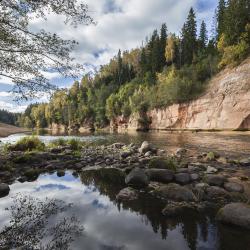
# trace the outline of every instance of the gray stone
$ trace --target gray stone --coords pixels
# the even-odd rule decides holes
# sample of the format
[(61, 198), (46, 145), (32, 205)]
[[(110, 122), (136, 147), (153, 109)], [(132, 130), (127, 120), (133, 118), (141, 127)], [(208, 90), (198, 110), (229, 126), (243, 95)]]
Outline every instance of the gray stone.
[(149, 151), (145, 153), (145, 157), (148, 157), (152, 155), (152, 153), (153, 152)]
[(205, 176), (207, 177), (207, 183), (212, 186), (219, 186), (219, 187), (223, 186), (223, 185), (226, 180), (226, 178), (224, 176), (220, 175), (211, 175), (213, 174)]
[(220, 209), (217, 215), (217, 218), (220, 222), (233, 225), (242, 227), (250, 230), (250, 206), (246, 204), (242, 203), (231, 203)]
[(205, 189), (210, 186), (206, 183), (197, 183), (195, 186), (195, 188), (200, 189)]
[(155, 191), (156, 194), (165, 199), (176, 201), (195, 201), (196, 199), (196, 198), (192, 191), (187, 188), (174, 183), (170, 183), (170, 184), (161, 186), (156, 190)]
[(179, 174), (175, 174), (175, 179), (176, 183), (183, 185), (190, 183), (191, 180), (190, 175), (191, 174), (185, 173), (177, 173)]
[(186, 149), (182, 148), (178, 148), (175, 153), (176, 155), (180, 155), (180, 156), (186, 153), (188, 151)]
[(149, 182), (149, 179), (144, 170), (143, 170), (139, 168), (135, 168), (126, 176), (125, 181), (126, 184), (138, 187), (143, 187), (148, 186)]
[(176, 172), (179, 173), (189, 173), (189, 169), (187, 168), (179, 168), (179, 170), (178, 168)]
[(130, 187), (128, 187), (123, 189), (118, 193), (118, 195), (116, 197), (117, 200), (122, 201), (129, 201), (134, 200), (138, 198), (138, 191)]
[(124, 158), (126, 158), (132, 155), (132, 152), (130, 151), (125, 151), (121, 153), (121, 157)]
[(0, 198), (4, 197), (8, 195), (10, 191), (10, 189), (8, 185), (3, 183), (0, 183)]
[(198, 181), (200, 178), (198, 174), (195, 173), (190, 175), (191, 181)]
[(150, 181), (155, 181), (164, 183), (168, 183), (172, 181), (174, 178), (174, 172), (170, 170), (166, 169), (149, 169), (145, 171), (147, 172), (146, 173), (149, 177)]
[(208, 166), (206, 172), (207, 174), (211, 174), (216, 173), (219, 171), (215, 168), (210, 166)]
[(169, 202), (163, 210), (162, 209), (162, 214), (166, 216), (177, 216), (181, 214), (186, 212), (188, 210), (194, 210), (197, 208), (194, 205), (189, 202)]
[(224, 187), (227, 191), (232, 192), (236, 192), (243, 193), (244, 191), (244, 186), (238, 183), (234, 182), (228, 182), (224, 184)]
[(246, 159), (239, 160), (241, 161), (239, 163), (243, 166), (247, 166), (245, 167), (250, 166), (250, 158), (246, 158)]
[(149, 142), (145, 141), (144, 141), (139, 149), (140, 154), (141, 153), (145, 153), (149, 151), (151, 151), (152, 148)]
[(232, 198), (228, 192), (222, 188), (214, 186), (210, 186), (206, 188), (205, 200), (207, 200), (213, 202), (222, 202), (231, 201)]

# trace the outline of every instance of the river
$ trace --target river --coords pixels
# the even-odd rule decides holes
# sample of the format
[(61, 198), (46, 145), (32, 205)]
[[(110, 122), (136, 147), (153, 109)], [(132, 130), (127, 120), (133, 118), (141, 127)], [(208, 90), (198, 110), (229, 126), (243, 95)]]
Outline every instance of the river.
[[(124, 187), (124, 183), (115, 173), (103, 174), (84, 173), (79, 176), (74, 175), (69, 169), (64, 176), (58, 177), (56, 173), (41, 174), (36, 181), (21, 183), (17, 181), (10, 185), (10, 194), (6, 197), (0, 199), (0, 233), (14, 221), (10, 230), (0, 234), (0, 244), (5, 241), (22, 242), (29, 247), (39, 245), (37, 249), (108, 250), (159, 250), (163, 249), (176, 250), (220, 250), (250, 250), (250, 244), (249, 231), (218, 224), (212, 211), (203, 214), (191, 213), (185, 213), (177, 217), (164, 217), (161, 213), (165, 203), (148, 194), (141, 193), (138, 200), (119, 203), (115, 198), (118, 192)], [(214, 150), (226, 155), (249, 155), (250, 143), (250, 134), (246, 132), (195, 133), (185, 132), (181, 133), (157, 132), (150, 133), (114, 134), (72, 135), (59, 135), (65, 138), (77, 138), (87, 141), (108, 141), (139, 142), (147, 140), (157, 146), (165, 149), (170, 152), (179, 147), (184, 147), (196, 151), (205, 151)], [(40, 139), (47, 143), (59, 137), (47, 133), (40, 133)], [(26, 134), (17, 134), (1, 139), (2, 142), (15, 142)]]

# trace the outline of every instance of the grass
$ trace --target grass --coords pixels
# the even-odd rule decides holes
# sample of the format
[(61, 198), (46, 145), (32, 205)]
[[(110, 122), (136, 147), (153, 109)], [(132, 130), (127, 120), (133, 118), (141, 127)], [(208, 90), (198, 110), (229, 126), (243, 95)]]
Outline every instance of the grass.
[(34, 136), (27, 136), (22, 138), (13, 145), (8, 145), (6, 146), (8, 151), (41, 151), (45, 150), (45, 145), (38, 137)]
[(171, 170), (176, 171), (178, 167), (178, 164), (175, 158), (173, 157), (169, 157), (163, 158), (157, 157), (159, 158), (154, 158), (150, 160), (149, 164), (149, 168), (167, 169)]

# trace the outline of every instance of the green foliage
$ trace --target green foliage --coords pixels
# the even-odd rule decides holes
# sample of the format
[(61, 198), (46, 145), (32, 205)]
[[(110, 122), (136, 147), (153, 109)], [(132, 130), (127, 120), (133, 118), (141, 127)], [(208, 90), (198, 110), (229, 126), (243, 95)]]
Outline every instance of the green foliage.
[(177, 161), (174, 157), (170, 157), (162, 158), (158, 157), (160, 158), (154, 158), (150, 160), (149, 164), (149, 168), (167, 169), (171, 170), (176, 171), (177, 167), (178, 167), (177, 162)]
[(5, 110), (0, 109), (0, 122), (12, 125), (18, 125), (18, 120), (21, 114), (17, 113), (12, 113)]
[(8, 148), (9, 151), (32, 151), (36, 150), (39, 151), (43, 151), (45, 148), (45, 144), (42, 142), (41, 142), (39, 138), (35, 136), (27, 136), (22, 138), (13, 145), (9, 145)]

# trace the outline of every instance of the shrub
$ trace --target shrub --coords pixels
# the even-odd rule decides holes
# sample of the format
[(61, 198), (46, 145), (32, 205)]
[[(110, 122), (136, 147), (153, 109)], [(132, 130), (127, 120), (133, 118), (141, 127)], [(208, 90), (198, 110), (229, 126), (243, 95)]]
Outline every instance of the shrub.
[(38, 137), (34, 136), (27, 136), (22, 138), (13, 145), (9, 145), (7, 149), (10, 151), (32, 151), (34, 150), (41, 151), (45, 149), (45, 145)]

